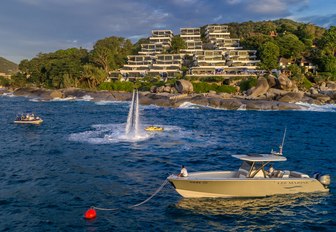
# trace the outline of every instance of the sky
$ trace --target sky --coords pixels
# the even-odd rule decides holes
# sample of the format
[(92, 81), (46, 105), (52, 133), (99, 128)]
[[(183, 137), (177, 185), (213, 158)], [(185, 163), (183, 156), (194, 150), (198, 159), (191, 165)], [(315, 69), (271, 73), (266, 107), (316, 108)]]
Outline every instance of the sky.
[(208, 24), (252, 21), (271, 20), (281, 18), (287, 18), (302, 22), (311, 23), (328, 28), (330, 25), (336, 26), (336, 0), (1, 0), (0, 5), (0, 56), (17, 63), (24, 59), (30, 59), (41, 53), (53, 52), (57, 50), (75, 47), (81, 47), (90, 50), (97, 40), (112, 36), (118, 36), (131, 39), (134, 44), (139, 38), (149, 37), (152, 29), (169, 29), (178, 34), (181, 27), (198, 27)]

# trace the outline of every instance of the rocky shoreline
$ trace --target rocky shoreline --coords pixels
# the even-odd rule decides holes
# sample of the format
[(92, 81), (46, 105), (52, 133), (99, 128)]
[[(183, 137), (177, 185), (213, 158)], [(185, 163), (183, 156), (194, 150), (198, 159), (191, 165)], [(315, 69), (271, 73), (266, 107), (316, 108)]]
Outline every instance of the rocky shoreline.
[[(139, 94), (140, 104), (145, 105), (155, 105), (165, 107), (178, 107), (187, 102), (207, 107), (230, 110), (236, 110), (240, 109), (247, 110), (303, 110), (307, 107), (293, 103), (261, 99), (249, 99), (236, 95), (207, 93), (203, 94), (180, 94), (162, 93), (140, 92)], [(19, 88), (14, 90), (6, 89), (0, 90), (0, 94), (11, 93), (16, 96), (20, 96), (37, 99), (43, 101), (47, 101), (57, 99), (84, 99), (97, 102), (102, 101), (131, 101), (132, 93), (127, 92), (109, 91), (91, 91), (73, 88), (67, 89), (53, 90), (37, 88)]]

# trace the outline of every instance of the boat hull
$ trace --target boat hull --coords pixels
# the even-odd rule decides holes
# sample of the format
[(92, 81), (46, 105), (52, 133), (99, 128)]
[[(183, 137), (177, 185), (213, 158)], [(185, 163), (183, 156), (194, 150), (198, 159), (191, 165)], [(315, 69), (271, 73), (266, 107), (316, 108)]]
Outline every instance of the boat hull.
[(44, 121), (42, 120), (36, 120), (30, 121), (26, 120), (28, 121), (21, 120), (19, 121), (14, 121), (14, 123), (19, 124), (40, 124)]
[(324, 187), (319, 181), (313, 178), (228, 178), (219, 180), (209, 179), (183, 178), (173, 175), (167, 178), (169, 181), (180, 195), (186, 198), (208, 198), (219, 197), (223, 198), (246, 197), (264, 197), (273, 195), (302, 193), (319, 192), (327, 192), (330, 190)]

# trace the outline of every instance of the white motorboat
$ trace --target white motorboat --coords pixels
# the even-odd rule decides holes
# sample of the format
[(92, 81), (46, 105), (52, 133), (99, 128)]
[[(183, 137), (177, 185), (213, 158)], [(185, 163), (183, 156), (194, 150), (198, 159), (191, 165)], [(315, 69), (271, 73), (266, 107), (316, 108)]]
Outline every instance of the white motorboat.
[(33, 114), (27, 113), (28, 114), (24, 114), (17, 116), (14, 122), (14, 123), (21, 124), (41, 124), (43, 122), (42, 118), (39, 117)]
[(285, 170), (278, 170), (270, 173), (266, 170), (268, 166), (274, 162), (282, 162), (288, 160), (282, 154), (282, 146), (280, 146), (280, 152), (272, 152), (268, 154), (233, 155), (231, 156), (242, 161), (240, 168), (236, 171), (219, 171), (197, 172), (192, 172), (186, 177), (180, 177), (177, 175), (170, 175), (168, 179), (178, 193), (182, 196), (187, 198), (218, 197), (228, 198), (241, 197), (264, 197), (272, 195), (318, 192), (329, 192), (330, 178), (328, 174), (324, 175), (316, 174), (312, 177), (300, 172)]

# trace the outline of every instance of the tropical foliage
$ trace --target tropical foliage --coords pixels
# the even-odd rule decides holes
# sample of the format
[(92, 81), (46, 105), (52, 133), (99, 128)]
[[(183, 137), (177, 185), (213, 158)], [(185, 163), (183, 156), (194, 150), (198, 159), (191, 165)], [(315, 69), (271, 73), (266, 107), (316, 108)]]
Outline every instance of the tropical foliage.
[(217, 93), (233, 93), (237, 91), (235, 87), (227, 85), (224, 85), (212, 84), (204, 82), (193, 82), (193, 84), (194, 92), (199, 93), (206, 93), (210, 91), (214, 91)]

